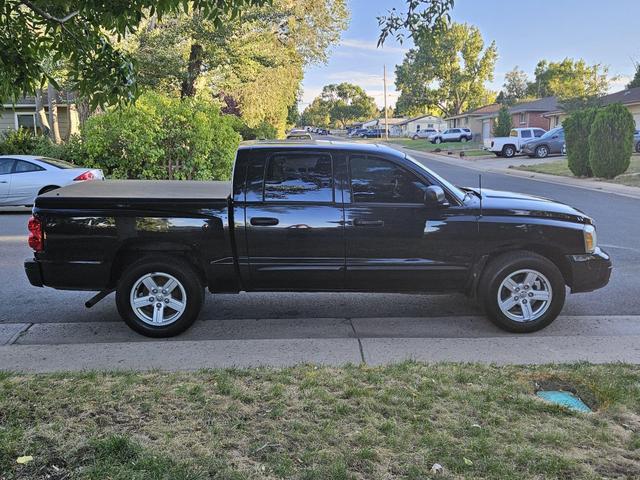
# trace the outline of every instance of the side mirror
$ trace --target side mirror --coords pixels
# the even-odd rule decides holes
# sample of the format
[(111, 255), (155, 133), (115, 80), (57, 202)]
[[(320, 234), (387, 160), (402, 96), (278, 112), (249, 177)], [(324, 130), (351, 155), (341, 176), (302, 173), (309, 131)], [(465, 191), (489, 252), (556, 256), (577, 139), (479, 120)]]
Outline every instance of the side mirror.
[(424, 195), (424, 200), (425, 204), (429, 205), (436, 204), (446, 206), (447, 203), (445, 193), (442, 187), (435, 185), (431, 185), (426, 188)]

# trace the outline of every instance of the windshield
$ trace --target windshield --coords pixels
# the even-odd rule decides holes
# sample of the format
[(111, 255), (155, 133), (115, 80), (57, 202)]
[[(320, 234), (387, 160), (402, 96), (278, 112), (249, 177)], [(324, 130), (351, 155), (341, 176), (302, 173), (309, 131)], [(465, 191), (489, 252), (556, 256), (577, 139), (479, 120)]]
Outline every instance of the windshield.
[(556, 128), (547, 132), (539, 138), (550, 138), (556, 135), (562, 134), (563, 129), (561, 128)]
[(456, 197), (458, 201), (462, 202), (466, 194), (459, 188), (452, 184), (448, 181), (415, 159), (408, 155), (406, 155), (406, 158), (416, 165), (420, 169), (425, 171), (432, 177), (448, 190)]
[(72, 169), (79, 167), (68, 162), (62, 160), (45, 157), (39, 157), (38, 160), (39, 161), (54, 167), (61, 169)]

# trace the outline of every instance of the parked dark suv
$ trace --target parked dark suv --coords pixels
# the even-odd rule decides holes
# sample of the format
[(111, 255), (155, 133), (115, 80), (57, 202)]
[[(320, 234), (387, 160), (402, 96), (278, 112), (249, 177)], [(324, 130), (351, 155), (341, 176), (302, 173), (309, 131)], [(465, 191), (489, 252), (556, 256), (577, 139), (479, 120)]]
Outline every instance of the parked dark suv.
[(532, 140), (524, 144), (521, 149), (521, 152), (529, 157), (544, 158), (551, 154), (562, 154), (565, 143), (565, 137), (563, 127), (557, 127), (547, 132), (540, 137)]

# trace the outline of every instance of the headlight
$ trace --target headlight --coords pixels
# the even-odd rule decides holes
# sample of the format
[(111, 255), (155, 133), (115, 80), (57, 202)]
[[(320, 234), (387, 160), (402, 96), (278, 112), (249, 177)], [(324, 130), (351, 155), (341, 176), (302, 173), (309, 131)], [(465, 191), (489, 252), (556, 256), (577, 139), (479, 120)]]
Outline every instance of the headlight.
[(583, 232), (584, 237), (585, 249), (586, 253), (594, 253), (597, 245), (597, 241), (596, 230), (593, 225), (585, 225)]

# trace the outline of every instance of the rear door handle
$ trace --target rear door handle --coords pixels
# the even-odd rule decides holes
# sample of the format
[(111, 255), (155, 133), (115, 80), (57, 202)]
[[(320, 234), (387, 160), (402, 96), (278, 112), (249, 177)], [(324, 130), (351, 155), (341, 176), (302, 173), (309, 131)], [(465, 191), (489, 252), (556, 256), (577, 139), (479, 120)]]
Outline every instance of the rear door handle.
[(382, 220), (371, 220), (355, 219), (354, 222), (353, 222), (355, 226), (367, 226), (380, 227), (384, 226), (384, 221)]
[(4, 184), (8, 183), (8, 181), (0, 181), (0, 183)]
[(274, 226), (279, 224), (279, 220), (277, 218), (269, 217), (254, 217), (250, 219), (250, 221), (251, 225), (256, 226)]

